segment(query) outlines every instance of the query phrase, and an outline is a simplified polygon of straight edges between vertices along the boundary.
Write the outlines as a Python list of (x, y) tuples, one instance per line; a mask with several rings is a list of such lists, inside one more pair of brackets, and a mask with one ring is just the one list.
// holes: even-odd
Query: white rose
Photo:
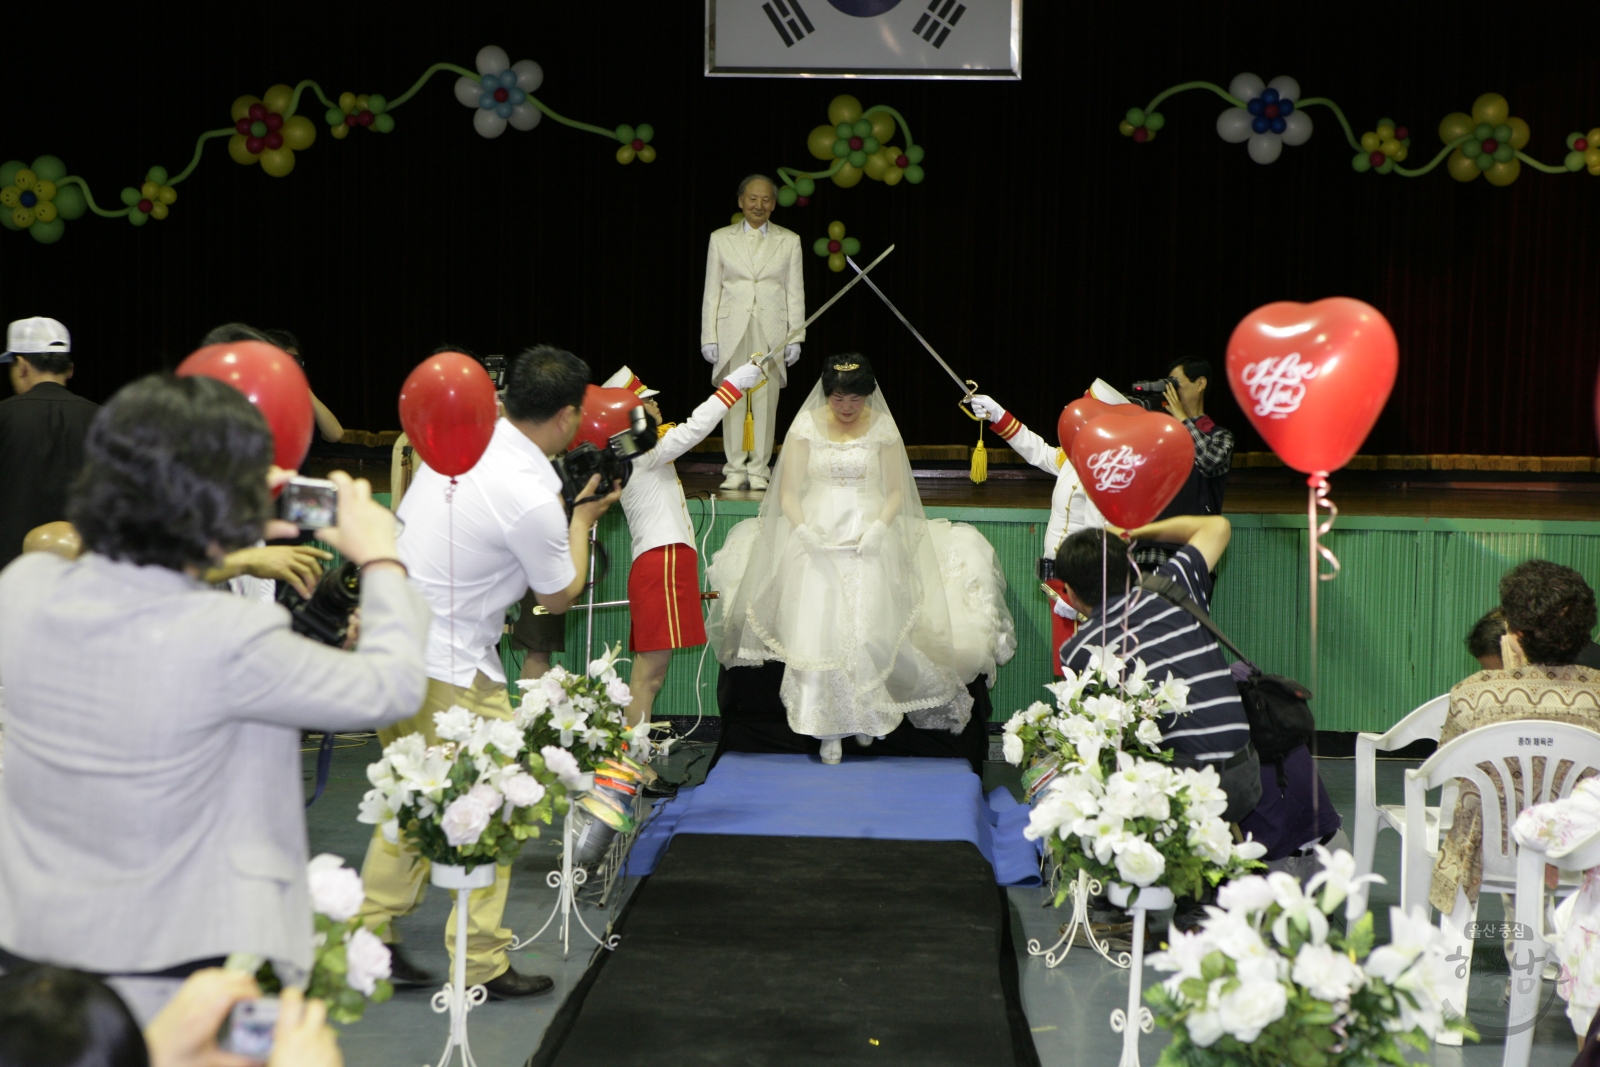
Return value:
[(1224, 1031), (1219, 1013), (1213, 1010), (1191, 1012), (1185, 1023), (1191, 1042), (1200, 1047), (1210, 1047), (1223, 1035)]
[(356, 871), (343, 866), (343, 860), (336, 855), (324, 853), (312, 859), (308, 865), (308, 887), (313, 910), (339, 923), (347, 921), (358, 913), (365, 899), (361, 878)]
[(1347, 1000), (1365, 984), (1365, 978), (1360, 968), (1343, 953), (1337, 951), (1327, 944), (1316, 945), (1308, 942), (1302, 945), (1294, 961), (1291, 977), (1295, 983), (1307, 989), (1314, 997), (1331, 1003)]
[(1002, 749), (1005, 760), (1013, 766), (1019, 766), (1024, 756), (1024, 745), (1020, 737), (1013, 733), (1005, 733), (1002, 737)]
[(501, 781), (501, 790), (507, 801), (520, 808), (533, 806), (541, 801), (546, 793), (546, 788), (530, 775), (523, 773), (517, 773)]
[(346, 980), (348, 985), (365, 996), (374, 994), (376, 981), (391, 977), (391, 950), (380, 939), (364, 927), (354, 930), (345, 944), (347, 965)]
[(523, 690), (520, 703), (513, 713), (513, 721), (521, 728), (525, 730), (535, 722), (549, 707), (549, 698), (541, 684), (542, 679), (536, 680), (522, 679), (517, 683)]
[(1139, 836), (1124, 844), (1116, 858), (1116, 866), (1120, 877), (1126, 882), (1135, 886), (1144, 887), (1151, 885), (1165, 872), (1165, 858), (1151, 844)]
[(1123, 821), (1112, 816), (1102, 815), (1089, 826), (1087, 836), (1093, 836), (1093, 853), (1097, 861), (1103, 864), (1111, 862), (1112, 857), (1122, 851), (1134, 837), (1123, 826)]
[(546, 745), (540, 751), (548, 769), (557, 776), (564, 786), (570, 789), (576, 789), (582, 782), (582, 773), (576, 760), (571, 753), (562, 748)]
[[(1187, 841), (1192, 850), (1217, 865), (1226, 865), (1232, 857), (1233, 841), (1228, 825), (1217, 818), (1208, 818), (1202, 822), (1192, 825), (1187, 836)], [(1219, 904), (1221, 900), (1220, 893), (1226, 890), (1226, 885), (1219, 893)]]
[(492, 745), (503, 757), (514, 758), (522, 751), (524, 744), (523, 732), (511, 721), (496, 719), (489, 719), (485, 732), (488, 744)]
[(1047, 793), (1034, 806), (1030, 812), (1028, 825), (1023, 830), (1024, 837), (1029, 840), (1047, 839), (1058, 831), (1067, 817), (1067, 809), (1056, 794)]
[(627, 708), (633, 700), (630, 687), (619, 679), (612, 679), (606, 683), (606, 695), (617, 706)]
[(1242, 981), (1238, 986), (1218, 998), (1217, 1015), (1224, 1030), (1243, 1043), (1255, 1042), (1264, 1028), (1284, 1015), (1287, 1005), (1287, 993), (1281, 983), (1274, 981)]
[(442, 739), (448, 741), (463, 742), (471, 738), (479, 723), (479, 717), (463, 707), (457, 705), (443, 711), (435, 712), (433, 717), (436, 734)]
[(441, 823), (449, 844), (454, 847), (469, 846), (476, 843), (500, 805), (488, 806), (470, 793), (452, 800), (446, 808)]

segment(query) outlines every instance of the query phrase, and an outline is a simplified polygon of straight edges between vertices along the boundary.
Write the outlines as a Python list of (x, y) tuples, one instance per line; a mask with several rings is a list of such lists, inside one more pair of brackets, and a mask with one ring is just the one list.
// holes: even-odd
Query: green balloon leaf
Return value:
[(23, 228), (17, 224), (14, 219), (12, 211), (0, 209), (0, 224), (10, 231), (19, 231)]
[(58, 218), (49, 222), (37, 221), (29, 228), (29, 232), (35, 240), (42, 244), (53, 244), (60, 240), (65, 231), (64, 221)]
[(1493, 155), (1494, 159), (1499, 162), (1509, 162), (1515, 158), (1516, 149), (1507, 141), (1498, 145)]
[(825, 237), (818, 237), (813, 245), (813, 249), (814, 253), (820, 256), (827, 256), (829, 253), (828, 249), (829, 239)]
[(808, 197), (814, 194), (816, 186), (814, 180), (809, 177), (801, 177), (795, 182), (795, 187), (799, 195)]
[(870, 120), (863, 118), (857, 120), (853, 125), (852, 129), (854, 137), (864, 138), (872, 134), (872, 124)]
[(855, 150), (850, 152), (848, 159), (851, 166), (858, 168), (865, 167), (867, 155), (863, 150)]
[(1386, 175), (1390, 173), (1394, 170), (1395, 164), (1393, 158), (1385, 158), (1384, 162), (1376, 168), (1377, 173)]
[(1150, 112), (1145, 117), (1144, 127), (1152, 133), (1157, 132), (1163, 128), (1165, 121), (1164, 116), (1157, 112)]
[(1460, 145), (1460, 150), (1465, 157), (1471, 159), (1476, 159), (1484, 152), (1480, 141), (1476, 140), (1469, 140)]
[(68, 220), (75, 220), (83, 216), (87, 209), (86, 199), (80, 187), (74, 184), (59, 186), (54, 201), (60, 218)]
[(386, 97), (380, 94), (369, 94), (367, 109), (376, 116), (382, 114), (386, 109), (388, 103)]
[(835, 132), (840, 139), (847, 140), (855, 135), (853, 125), (849, 123), (842, 122), (835, 127)]
[(923, 169), (920, 165), (914, 163), (905, 169), (905, 176), (904, 180), (912, 184), (918, 184), (922, 182), (925, 176)]
[(1494, 165), (1495, 161), (1494, 156), (1489, 153), (1480, 153), (1475, 160), (1476, 164), (1481, 171), (1485, 171)]
[(1362, 152), (1353, 156), (1351, 163), (1354, 170), (1358, 173), (1365, 173), (1371, 169), (1371, 163), (1369, 153)]
[(395, 128), (395, 121), (390, 114), (379, 114), (375, 116), (373, 124), (371, 128), (377, 132), (382, 133), (389, 133)]
[(13, 185), (17, 173), (26, 168), (26, 164), (18, 160), (12, 160), (0, 165), (0, 186), (6, 186)]
[(1512, 138), (1512, 128), (1507, 124), (1500, 124), (1494, 128), (1494, 136), (1497, 140), (1508, 141)]
[(906, 155), (910, 163), (915, 164), (920, 164), (924, 158), (924, 149), (919, 145), (912, 145), (906, 151)]
[(130, 209), (129, 213), (127, 217), (130, 223), (135, 226), (142, 226), (148, 221), (149, 215), (135, 207)]
[(1564, 161), (1565, 168), (1572, 172), (1576, 172), (1584, 168), (1585, 164), (1585, 153), (1575, 150), (1568, 153)]
[(1142, 108), (1132, 107), (1126, 113), (1125, 117), (1127, 122), (1134, 127), (1145, 126), (1146, 115)]
[(859, 240), (853, 237), (845, 237), (841, 243), (843, 252), (848, 256), (853, 257), (860, 254), (861, 246)]
[(832, 148), (833, 154), (838, 158), (844, 158), (849, 155), (851, 151), (848, 140), (841, 138), (834, 142)]
[(636, 134), (634, 129), (631, 125), (623, 124), (617, 127), (615, 133), (617, 140), (624, 143), (631, 143), (635, 138)]
[[(39, 178), (57, 183), (67, 177), (67, 169), (65, 165), (59, 158), (52, 155), (44, 155), (35, 159), (31, 168)], [(43, 243), (52, 243), (50, 240)]]
[(1574, 132), (1569, 134), (1566, 139), (1566, 146), (1569, 150), (1575, 150), (1576, 141), (1582, 137), (1582, 134)]
[(640, 124), (635, 131), (636, 138), (648, 144), (652, 141), (654, 134), (653, 126), (649, 124)]
[(325, 114), (325, 120), (329, 126), (338, 126), (344, 123), (344, 114), (340, 108), (336, 107), (330, 107)]
[(778, 190), (776, 198), (779, 205), (783, 207), (787, 207), (791, 206), (796, 202), (798, 195), (794, 189), (785, 185), (784, 187)]
[(881, 147), (880, 143), (875, 137), (869, 136), (863, 139), (862, 151), (870, 155), (876, 153)]
[(1494, 135), (1494, 128), (1490, 125), (1486, 123), (1480, 123), (1473, 131), (1475, 137), (1479, 140), (1486, 140), (1490, 138)]
[(121, 190), (120, 199), (124, 205), (131, 207), (137, 204), (141, 198), (140, 191), (131, 187), (125, 187)]
[(168, 172), (164, 167), (158, 166), (153, 166), (147, 171), (146, 180), (154, 183), (158, 185), (166, 185), (168, 181)]

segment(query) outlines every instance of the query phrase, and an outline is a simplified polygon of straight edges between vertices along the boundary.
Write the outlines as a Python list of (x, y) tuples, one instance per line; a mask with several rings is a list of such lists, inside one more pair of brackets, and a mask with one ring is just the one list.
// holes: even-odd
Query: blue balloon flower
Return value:
[(1281, 134), (1285, 132), (1287, 125), (1285, 118), (1278, 117), (1269, 121), (1270, 128), (1273, 133)]
[(1271, 121), (1261, 116), (1257, 116), (1252, 121), (1251, 128), (1255, 134), (1264, 134), (1268, 132), (1271, 126)]
[(1246, 109), (1252, 116), (1258, 116), (1262, 114), (1264, 109), (1264, 103), (1259, 96), (1248, 101)]
[(1286, 116), (1293, 112), (1295, 106), (1294, 101), (1286, 98), (1280, 98), (1278, 103), (1280, 116)]
[(499, 103), (494, 109), (496, 114), (503, 119), (509, 119), (513, 111), (513, 106), (508, 103)]
[(1269, 104), (1278, 102), (1280, 96), (1279, 91), (1275, 88), (1269, 87), (1264, 89), (1260, 97), (1264, 102)]

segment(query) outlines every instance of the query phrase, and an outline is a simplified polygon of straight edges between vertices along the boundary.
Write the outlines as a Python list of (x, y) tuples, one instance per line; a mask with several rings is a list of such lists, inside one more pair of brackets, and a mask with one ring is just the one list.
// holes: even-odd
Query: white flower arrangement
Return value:
[(1461, 1018), (1445, 1019), (1440, 987), (1453, 964), (1446, 958), (1452, 947), (1419, 906), (1409, 916), (1398, 907), (1390, 908), (1391, 943), (1373, 950), (1373, 918), (1369, 911), (1345, 935), (1332, 928), (1327, 918), (1356, 886), (1379, 876), (1355, 877), (1353, 856), (1316, 846), (1324, 867), (1305, 887), (1285, 872), (1239, 878), (1222, 887), (1198, 933), (1173, 932), (1167, 949), (1148, 958), (1151, 967), (1171, 974), (1162, 985), (1145, 993), (1158, 1024), (1174, 1033), (1160, 1063), (1170, 1065), (1248, 1064), (1272, 1067), (1291, 1062), (1333, 1067), (1379, 1062), (1406, 1063), (1402, 1042), (1425, 1052), (1441, 1030), (1471, 1031)]
[[(668, 751), (672, 740), (651, 735), (671, 728), (665, 723), (643, 723), (631, 728), (626, 725), (626, 711), (633, 699), (630, 688), (617, 674), (616, 665), (621, 659), (620, 642), (589, 663), (585, 674), (573, 674), (557, 664), (539, 679), (518, 681), (522, 698), (511, 720), (522, 730), (528, 752), (541, 751), (547, 766), (559, 772), (569, 788), (576, 788), (581, 775), (611, 759), (627, 756), (641, 763)], [(552, 750), (566, 754), (552, 759)]]
[(1171, 752), (1162, 751), (1160, 723), (1167, 715), (1184, 713), (1189, 688), (1170, 673), (1159, 685), (1152, 685), (1142, 660), (1129, 663), (1113, 654), (1096, 652), (1082, 675), (1067, 671), (1062, 680), (1045, 687), (1056, 697), (1055, 709), (1040, 701), (1013, 716), (1004, 726), (1003, 746), (1012, 765), (1029, 764), (1023, 779), (1035, 804), (1024, 836), (1042, 842), (1053, 866), (1058, 907), (1081, 870), (1095, 881), (1117, 881), (1141, 889), (1154, 885), (1197, 898), (1206, 887), (1254, 869), (1265, 848), (1253, 841), (1235, 843), (1222, 815), (1228, 802), (1215, 769), (1170, 768)]
[(565, 813), (567, 788), (558, 772), (536, 754), (519, 763), (525, 742), (523, 729), (515, 722), (478, 716), (458, 705), (434, 714), (435, 731), (443, 743), (429, 747), (420, 734), (408, 734), (385, 748), (382, 759), (367, 766), (371, 788), (362, 799), (357, 820), (379, 826), (388, 841), (408, 840), (429, 861), (470, 869), (483, 861), (509, 864), (527, 840), (539, 835), (539, 824), (551, 824), (553, 813)]

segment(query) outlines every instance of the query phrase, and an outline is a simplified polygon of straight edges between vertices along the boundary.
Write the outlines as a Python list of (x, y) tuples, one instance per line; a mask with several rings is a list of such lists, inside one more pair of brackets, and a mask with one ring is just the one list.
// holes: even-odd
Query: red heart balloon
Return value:
[(1074, 441), (1079, 431), (1089, 422), (1104, 415), (1132, 416), (1145, 413), (1143, 408), (1134, 404), (1109, 404), (1087, 395), (1066, 404), (1058, 420), (1058, 441), (1062, 450), (1070, 455)]
[(1235, 397), (1267, 444), (1288, 466), (1308, 474), (1323, 475), (1344, 467), (1363, 443), (1391, 393), (1398, 366), (1397, 342), (1392, 328), (1382, 314), (1366, 303), (1336, 296), (1308, 304), (1281, 302), (1265, 305), (1244, 318), (1232, 333), (1227, 350), (1227, 374)]
[(1194, 443), (1185, 425), (1162, 413), (1146, 413), (1134, 419), (1121, 414), (1103, 415), (1084, 426), (1075, 437), (1070, 456), (1089, 497), (1110, 522), (1127, 530), (1150, 523), (1174, 498), (1187, 481), (1194, 462)]
[(413, 370), (404, 383), (399, 398), (399, 417), (412, 446), (428, 467), (451, 478), (467, 472), (478, 462), (492, 437), (497, 416), (496, 392), (493, 381), (478, 360), (461, 353), (452, 352), (433, 355)]
[(274, 440), (274, 463), (283, 469), (298, 470), (309, 450), (315, 420), (307, 378), (294, 358), (275, 346), (265, 342), (242, 341), (209, 345), (192, 353), (175, 369), (178, 376), (207, 376), (229, 384), (244, 394), (261, 412), (268, 424)]
[(628, 429), (631, 424), (631, 411), (642, 404), (640, 397), (629, 389), (600, 387), (592, 384), (587, 386), (584, 397), (580, 428), (570, 447), (574, 448), (587, 441), (602, 449), (606, 448), (611, 437)]

